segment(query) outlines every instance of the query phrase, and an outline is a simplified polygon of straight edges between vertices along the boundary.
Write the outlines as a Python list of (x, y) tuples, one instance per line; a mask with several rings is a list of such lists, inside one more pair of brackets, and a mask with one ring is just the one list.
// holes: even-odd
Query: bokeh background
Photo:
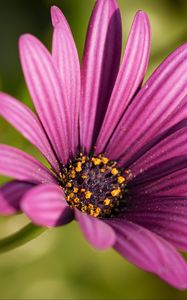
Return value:
[[(0, 299), (187, 299), (187, 292), (177, 291), (163, 282), (153, 275), (143, 272), (130, 264), (122, 258), (112, 249), (101, 253), (91, 248), (82, 236), (76, 223), (72, 221), (70, 225), (56, 229), (49, 230), (31, 242), (13, 251), (0, 255)], [(0, 0), (0, 89), (20, 99), (25, 103), (32, 107), (31, 101), (24, 83), (19, 62), (17, 47), (18, 38), (21, 34), (29, 32), (39, 37), (50, 49), (52, 30), (50, 22), (49, 11), (51, 5), (55, 4), (61, 7), (70, 24), (79, 52), (81, 59), (88, 20), (95, 0), (31, 0)], [(123, 22), (123, 36), (124, 46), (135, 12), (140, 9), (148, 13), (152, 29), (151, 57), (146, 77), (148, 77), (158, 64), (174, 49), (186, 41), (187, 37), (187, 0), (118, 0)], [(39, 153), (15, 130), (0, 118), (0, 143), (6, 143), (23, 149), (41, 159)], [(4, 237), (20, 228), (29, 221), (22, 214), (9, 218), (0, 217), (0, 237)], [(1, 184), (9, 179), (1, 177)]]

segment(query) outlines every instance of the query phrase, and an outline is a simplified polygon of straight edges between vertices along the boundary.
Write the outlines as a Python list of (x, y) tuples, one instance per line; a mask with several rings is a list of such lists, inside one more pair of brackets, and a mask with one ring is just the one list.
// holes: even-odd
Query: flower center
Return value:
[(75, 207), (82, 211), (82, 212), (95, 217), (104, 218), (110, 218), (117, 215), (120, 211), (120, 207), (124, 206), (125, 200), (125, 188), (126, 190), (125, 178), (123, 175), (123, 170), (117, 167), (117, 163), (110, 160), (102, 154), (98, 156), (92, 155), (86, 156), (81, 153), (71, 161), (66, 167), (62, 169), (60, 176), (59, 184), (65, 189), (66, 200), (71, 207)]

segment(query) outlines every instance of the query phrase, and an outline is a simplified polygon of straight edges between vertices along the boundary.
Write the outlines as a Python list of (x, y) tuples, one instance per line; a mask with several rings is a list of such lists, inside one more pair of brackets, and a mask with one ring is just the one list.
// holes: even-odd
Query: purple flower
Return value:
[(96, 248), (105, 249), (112, 247), (131, 262), (147, 271), (153, 272), (172, 285), (181, 289), (187, 288), (187, 264), (176, 250), (187, 251), (187, 75), (187, 44), (181, 46), (162, 63), (145, 84), (141, 87), (148, 63), (150, 43), (150, 31), (148, 18), (144, 12), (139, 11), (135, 16), (120, 67), (121, 43), (121, 23), (120, 14), (115, 0), (108, 1), (98, 0), (93, 11), (89, 24), (81, 71), (77, 52), (70, 29), (61, 11), (56, 7), (52, 7), (51, 14), (54, 28), (52, 54), (34, 37), (28, 34), (21, 36), (19, 46), (21, 62), (26, 82), (33, 100), (37, 115), (20, 102), (4, 93), (0, 93), (0, 114), (38, 148), (51, 166), (51, 171), (28, 154), (7, 145), (0, 145), (0, 174), (16, 179), (0, 187), (0, 214), (11, 215), (21, 210), (36, 224), (48, 227), (63, 225), (74, 219), (77, 220), (86, 239)]

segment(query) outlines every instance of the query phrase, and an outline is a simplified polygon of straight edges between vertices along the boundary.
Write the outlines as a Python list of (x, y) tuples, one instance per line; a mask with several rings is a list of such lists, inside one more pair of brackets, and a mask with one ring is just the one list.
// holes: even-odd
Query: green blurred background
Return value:
[[(131, 265), (112, 250), (101, 252), (92, 249), (84, 239), (76, 223), (72, 221), (70, 225), (56, 229), (50, 230), (28, 244), (8, 253), (0, 255), (0, 299), (126, 299), (187, 299), (187, 292), (176, 291), (153, 275), (144, 272)], [(49, 10), (51, 5), (55, 4), (61, 7), (70, 24), (81, 58), (82, 54), (87, 24), (94, 2), (93, 0), (31, 0), (5, 0), (0, 0), (0, 89), (20, 99), (32, 107), (28, 92), (24, 83), (19, 62), (17, 47), (18, 37), (25, 32), (29, 32), (37, 36), (50, 48), (52, 31), (50, 21)], [(149, 15), (152, 31), (151, 57), (147, 77), (166, 56), (177, 47), (186, 41), (187, 33), (187, 0), (118, 0), (123, 22), (123, 37), (124, 45), (135, 13), (138, 9), (145, 10)], [(22, 138), (20, 134), (0, 118), (0, 142), (13, 145), (35, 155), (41, 160), (39, 153)], [(17, 230), (29, 221), (24, 216), (18, 215), (10, 218), (0, 218), (0, 236), (3, 237)], [(1, 178), (1, 183), (7, 181), (7, 178)]]

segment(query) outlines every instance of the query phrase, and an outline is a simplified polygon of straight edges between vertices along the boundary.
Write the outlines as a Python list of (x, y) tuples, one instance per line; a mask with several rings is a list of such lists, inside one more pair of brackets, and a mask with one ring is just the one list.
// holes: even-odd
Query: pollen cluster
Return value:
[(126, 185), (125, 183), (126, 179), (123, 175), (122, 170), (118, 168), (116, 162), (110, 160), (102, 154), (98, 156), (92, 155), (86, 156), (80, 153), (75, 159), (71, 160), (67, 166), (63, 168), (60, 174), (59, 183), (64, 189), (66, 196), (66, 200), (71, 207), (75, 207), (84, 213), (86, 213), (94, 217), (105, 218), (109, 218), (115, 216), (119, 213), (120, 207), (124, 205), (125, 199), (125, 189)]

